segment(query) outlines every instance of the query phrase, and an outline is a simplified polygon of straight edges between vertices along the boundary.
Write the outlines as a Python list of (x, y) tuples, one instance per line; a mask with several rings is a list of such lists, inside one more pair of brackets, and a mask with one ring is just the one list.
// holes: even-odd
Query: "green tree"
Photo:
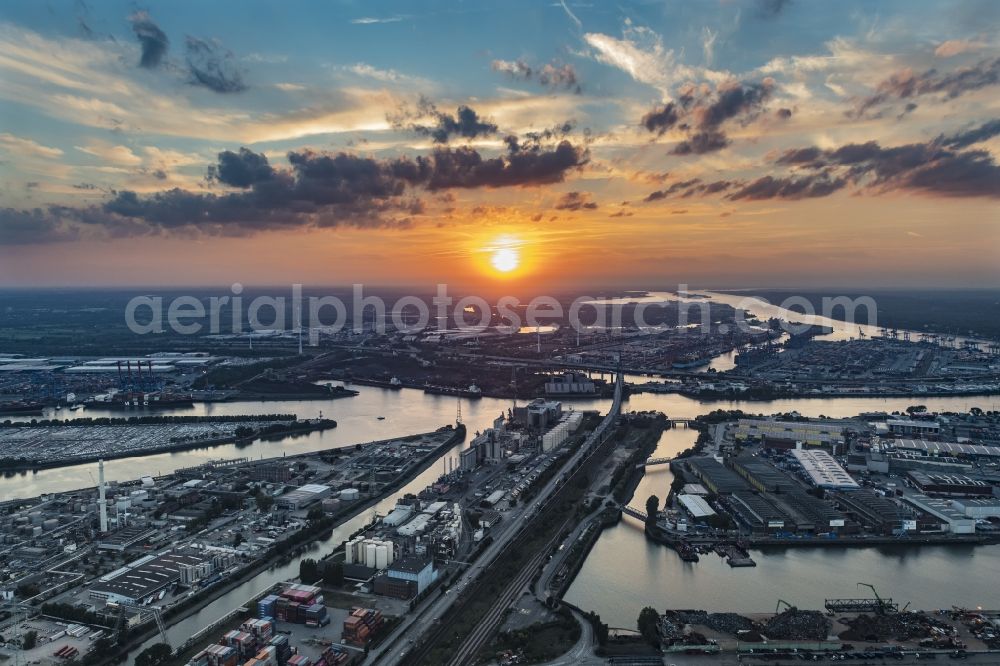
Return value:
[(36, 631), (30, 630), (23, 635), (22, 640), (22, 648), (25, 650), (30, 650), (36, 647), (38, 635)]
[(342, 561), (336, 560), (330, 560), (325, 565), (323, 572), (323, 580), (328, 584), (334, 586), (341, 586), (345, 583), (344, 574), (344, 565)]
[(135, 666), (159, 666), (166, 663), (172, 655), (172, 650), (169, 644), (165, 643), (156, 643), (138, 654), (134, 662)]
[(659, 646), (659, 635), (658, 628), (660, 617), (658, 612), (653, 607), (644, 607), (641, 611), (638, 617), (637, 624), (639, 631), (646, 640), (653, 646)]
[(307, 519), (311, 522), (315, 522), (321, 520), (325, 515), (325, 514), (321, 506), (317, 504), (310, 508), (307, 514)]
[(242, 533), (238, 532), (234, 535), (233, 543), (233, 547), (238, 547), (246, 541)]
[(316, 560), (307, 558), (300, 561), (299, 579), (305, 584), (312, 584), (321, 579), (321, 573)]
[(647, 517), (647, 525), (655, 525), (656, 519), (656, 515), (659, 509), (659, 498), (655, 495), (651, 495), (647, 498), (645, 506)]
[(254, 496), (254, 497), (258, 510), (262, 513), (268, 513), (274, 504), (274, 499), (260, 490), (258, 488)]

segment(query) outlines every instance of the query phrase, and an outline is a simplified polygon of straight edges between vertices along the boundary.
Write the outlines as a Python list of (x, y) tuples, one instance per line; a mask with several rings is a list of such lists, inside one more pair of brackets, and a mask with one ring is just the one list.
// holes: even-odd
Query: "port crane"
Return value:
[(797, 608), (788, 602), (784, 600), (779, 598), (776, 605), (775, 611), (775, 615), (777, 615), (782, 604), (784, 604), (787, 608), (789, 610), (794, 612)]
[(856, 583), (858, 587), (864, 586), (871, 589), (875, 598), (877, 607), (879, 614), (884, 614), (888, 611), (894, 612), (898, 607), (889, 600), (884, 600), (879, 596), (875, 587), (871, 584), (860, 582)]

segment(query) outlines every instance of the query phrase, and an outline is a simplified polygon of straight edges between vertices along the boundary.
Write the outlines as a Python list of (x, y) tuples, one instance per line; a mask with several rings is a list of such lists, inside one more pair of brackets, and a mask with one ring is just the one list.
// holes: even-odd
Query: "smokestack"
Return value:
[(108, 530), (108, 521), (106, 499), (106, 494), (103, 459), (99, 459), (99, 501), (100, 523), (100, 531), (105, 534)]

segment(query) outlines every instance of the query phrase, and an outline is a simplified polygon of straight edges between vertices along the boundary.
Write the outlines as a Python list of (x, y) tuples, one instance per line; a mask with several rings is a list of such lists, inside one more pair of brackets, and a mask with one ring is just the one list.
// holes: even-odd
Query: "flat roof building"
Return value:
[(716, 514), (714, 510), (703, 498), (696, 495), (690, 495), (682, 494), (678, 496), (678, 501), (691, 516), (696, 520), (707, 518)]
[(903, 496), (904, 501), (921, 511), (943, 521), (942, 527), (954, 534), (971, 534), (975, 532), (975, 519), (967, 517), (965, 512), (953, 506), (949, 500), (929, 497), (921, 494), (912, 494)]
[(832, 446), (844, 443), (843, 428), (836, 425), (824, 423), (759, 419), (739, 419), (734, 436), (737, 441), (753, 440), (790, 448), (797, 442), (812, 446)]
[(792, 455), (796, 460), (811, 483), (818, 487), (839, 490), (852, 490), (859, 489), (859, 485), (837, 461), (828, 452), (821, 450), (805, 450), (797, 449), (791, 451)]
[(123, 569), (112, 578), (100, 581), (91, 588), (89, 594), (92, 599), (104, 601), (108, 603), (139, 604), (166, 589), (180, 580), (180, 569), (199, 565), (211, 561), (197, 553), (186, 552), (169, 552), (153, 558), (137, 566)]

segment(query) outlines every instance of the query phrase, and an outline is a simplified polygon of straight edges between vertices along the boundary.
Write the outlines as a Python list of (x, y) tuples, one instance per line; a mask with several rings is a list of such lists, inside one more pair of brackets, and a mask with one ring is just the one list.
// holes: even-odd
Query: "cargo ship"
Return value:
[(467, 389), (429, 384), (425, 384), (423, 389), (425, 393), (431, 394), (470, 398), (471, 399), (478, 399), (482, 397), (482, 392), (480, 388), (474, 384), (470, 385)]
[(397, 377), (393, 376), (390, 380), (367, 378), (350, 378), (347, 382), (354, 384), (384, 388), (395, 390), (403, 389), (403, 383)]
[(41, 402), (20, 400), (18, 401), (0, 403), (0, 414), (8, 414), (13, 415), (17, 414), (34, 415), (43, 413), (44, 406)]

